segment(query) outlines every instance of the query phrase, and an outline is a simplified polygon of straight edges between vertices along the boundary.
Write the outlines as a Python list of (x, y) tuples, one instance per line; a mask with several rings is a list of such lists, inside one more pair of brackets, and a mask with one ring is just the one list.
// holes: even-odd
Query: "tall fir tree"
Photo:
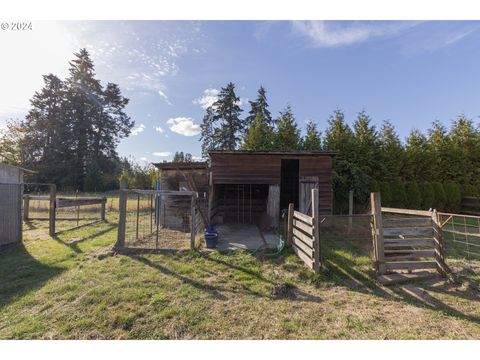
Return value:
[(431, 165), (431, 161), (432, 159), (426, 136), (416, 129), (413, 129), (410, 133), (406, 140), (405, 151), (405, 163), (404, 172), (405, 176), (408, 180), (421, 182), (428, 181), (432, 178)]
[(353, 159), (355, 163), (361, 171), (372, 179), (379, 179), (380, 175), (378, 169), (379, 145), (378, 147), (378, 134), (374, 125), (371, 125), (371, 119), (364, 110), (358, 114), (353, 126), (353, 146), (354, 150), (353, 155)]
[(240, 98), (235, 93), (235, 86), (231, 81), (226, 87), (222, 88), (219, 94), (218, 99), (212, 106), (213, 110), (213, 121), (216, 125), (214, 131), (215, 147), (221, 150), (236, 150), (240, 144), (242, 135), (245, 127), (244, 122), (239, 118), (242, 111), (239, 105)]
[(277, 121), (277, 126), (275, 134), (274, 144), (273, 145), (275, 150), (301, 150), (301, 142), (300, 129), (299, 129), (292, 111), (291, 107), (287, 106), (283, 112), (280, 112), (280, 115)]
[(390, 121), (384, 121), (381, 127), (379, 137), (380, 153), (382, 177), (385, 181), (392, 181), (400, 179), (403, 175), (402, 171), (404, 166), (404, 149), (397, 133), (393, 125)]
[(258, 91), (257, 97), (255, 101), (249, 101), (251, 108), (248, 115), (245, 120), (245, 127), (246, 132), (256, 118), (259, 116), (266, 125), (273, 129), (275, 125), (275, 122), (272, 117), (268, 107), (268, 101), (267, 103), (266, 92), (262, 85)]
[(454, 174), (451, 170), (450, 166), (452, 165), (451, 156), (451, 143), (445, 126), (438, 120), (435, 120), (432, 124), (428, 131), (427, 143), (432, 158), (431, 159), (430, 167), (432, 172), (433, 178), (440, 182), (447, 181)]
[(201, 128), (201, 150), (203, 159), (208, 159), (208, 151), (216, 149), (216, 144), (214, 122), (214, 111), (211, 106), (207, 108), (202, 121)]
[(258, 114), (254, 120), (251, 124), (244, 138), (242, 146), (242, 150), (252, 150), (257, 151), (264, 150), (271, 150), (273, 146), (273, 140), (274, 134), (272, 130), (266, 123), (263, 119), (262, 115)]
[(310, 119), (307, 123), (306, 128), (306, 133), (302, 143), (302, 146), (303, 150), (312, 151), (318, 151), (322, 150), (321, 134), (317, 129), (317, 125), (311, 120)]

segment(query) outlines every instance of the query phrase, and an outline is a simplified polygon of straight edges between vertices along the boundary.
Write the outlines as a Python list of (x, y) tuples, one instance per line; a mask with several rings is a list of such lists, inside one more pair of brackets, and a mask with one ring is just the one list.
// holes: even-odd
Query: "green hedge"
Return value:
[(460, 211), (461, 201), (461, 190), (459, 185), (451, 181), (444, 183), (445, 199), (445, 207), (446, 211), (454, 213), (458, 213)]
[(434, 207), (437, 211), (443, 211), (445, 210), (446, 200), (446, 196), (443, 185), (439, 182), (433, 182), (432, 185), (434, 192), (435, 196)]
[(390, 183), (391, 199), (391, 206), (397, 208), (405, 208), (407, 205), (407, 199), (406, 195), (405, 186), (403, 182), (399, 180), (397, 180)]
[(422, 199), (421, 208), (426, 210), (431, 209), (433, 209), (435, 204), (435, 192), (433, 187), (431, 183), (427, 182), (423, 182), (425, 183), (420, 184), (420, 191), (422, 195)]
[(390, 184), (387, 182), (384, 182), (380, 183), (380, 189), (382, 206), (391, 206), (391, 193)]
[(405, 184), (406, 198), (407, 203), (406, 204), (408, 209), (420, 209), (422, 204), (422, 196), (417, 182), (408, 182)]

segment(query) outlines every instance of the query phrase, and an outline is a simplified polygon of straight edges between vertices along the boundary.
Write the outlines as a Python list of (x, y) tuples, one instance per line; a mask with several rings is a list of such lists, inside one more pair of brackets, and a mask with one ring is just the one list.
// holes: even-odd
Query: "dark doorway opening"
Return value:
[(223, 217), (223, 222), (237, 223), (242, 224), (256, 224), (261, 216), (267, 209), (268, 185), (258, 184), (218, 184), (215, 189), (215, 198), (216, 208), (215, 212)]
[(299, 199), (299, 160), (291, 159), (283, 159), (281, 163), (281, 173), (280, 196), (280, 208), (283, 209), (288, 208), (288, 203), (294, 203), (294, 208), (298, 211)]

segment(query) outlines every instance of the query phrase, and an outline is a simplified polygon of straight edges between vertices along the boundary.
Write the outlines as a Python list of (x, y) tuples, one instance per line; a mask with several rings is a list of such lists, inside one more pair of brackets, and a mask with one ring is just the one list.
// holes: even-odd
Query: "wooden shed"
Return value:
[(305, 213), (309, 213), (311, 204), (311, 188), (319, 188), (320, 213), (331, 214), (333, 201), (332, 184), (332, 167), (334, 152), (288, 151), (210, 151), (211, 164), (210, 171), (210, 212), (212, 217), (220, 214), (227, 223), (231, 221), (245, 223), (256, 222), (262, 213), (266, 213), (273, 218), (275, 224), (277, 224), (282, 210), (288, 208), (288, 203), (293, 203), (295, 208)]
[(288, 203), (293, 203), (296, 209), (306, 213), (311, 212), (311, 188), (319, 188), (320, 214), (331, 214), (333, 201), (332, 184), (332, 167), (334, 152), (288, 151), (210, 151), (210, 166), (206, 163), (159, 163), (154, 165), (160, 170), (162, 190), (179, 190), (183, 189), (196, 191), (207, 194), (208, 202), (208, 217), (215, 222), (238, 223), (256, 223), (263, 214), (267, 214), (273, 219), (274, 225), (278, 225), (282, 209), (288, 208)]

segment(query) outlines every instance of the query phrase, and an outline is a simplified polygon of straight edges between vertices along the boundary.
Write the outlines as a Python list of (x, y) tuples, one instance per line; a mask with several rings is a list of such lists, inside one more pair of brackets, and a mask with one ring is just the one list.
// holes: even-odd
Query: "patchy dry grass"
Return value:
[[(244, 251), (227, 254), (164, 250), (154, 253), (135, 252), (105, 256), (116, 238), (115, 214), (110, 213), (107, 222), (62, 233), (56, 238), (49, 238), (45, 222), (32, 222), (25, 234), (25, 246), (0, 252), (0, 338), (73, 338), (92, 339), (107, 338), (192, 339), (267, 339), (397, 339), (480, 338), (480, 305), (478, 293), (441, 283), (426, 283), (393, 288), (380, 287), (373, 279), (373, 272), (369, 258), (356, 253), (355, 246), (331, 240), (325, 253), (327, 270), (318, 277), (308, 271), (290, 251), (277, 258), (255, 257)], [(290, 295), (283, 298), (273, 295), (272, 289), (281, 284), (288, 285)]]

